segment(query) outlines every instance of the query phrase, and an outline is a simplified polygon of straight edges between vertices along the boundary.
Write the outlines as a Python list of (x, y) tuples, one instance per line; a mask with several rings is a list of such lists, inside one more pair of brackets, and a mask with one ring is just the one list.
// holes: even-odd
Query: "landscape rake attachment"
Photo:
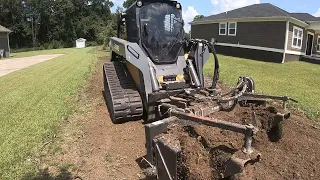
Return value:
[[(230, 177), (242, 172), (246, 165), (259, 162), (262, 155), (254, 150), (252, 146), (253, 138), (259, 131), (258, 120), (259, 119), (254, 111), (252, 111), (252, 120), (250, 124), (244, 124), (234, 123), (213, 118), (215, 113), (222, 111), (231, 111), (235, 106), (244, 107), (248, 105), (267, 108), (268, 101), (265, 99), (282, 100), (285, 108), (288, 100), (296, 101), (290, 98), (285, 97), (265, 95), (252, 93), (253, 89), (249, 92), (247, 92), (249, 86), (254, 88), (253, 79), (244, 76), (243, 85), (238, 85), (234, 90), (233, 96), (223, 99), (220, 94), (213, 96), (209, 92), (192, 95), (184, 92), (176, 97), (171, 97), (161, 100), (159, 109), (168, 118), (145, 125), (146, 144), (147, 152), (146, 159), (151, 166), (154, 174), (160, 179), (184, 179), (185, 175), (181, 170), (181, 158), (183, 151), (178, 142), (173, 142), (165, 137), (171, 127), (180, 126), (184, 127), (202, 125), (221, 129), (244, 135), (244, 137), (242, 149), (232, 155), (228, 160), (224, 162), (224, 171), (219, 173), (220, 178)], [(290, 113), (284, 110), (284, 113), (275, 112), (273, 107), (269, 107), (269, 119), (263, 119), (268, 122), (268, 127), (265, 127), (273, 138), (271, 141), (279, 141), (282, 136), (282, 122), (290, 117)], [(201, 106), (205, 103), (205, 107)], [(199, 137), (204, 139), (207, 137)], [(186, 97), (191, 96), (190, 99)]]

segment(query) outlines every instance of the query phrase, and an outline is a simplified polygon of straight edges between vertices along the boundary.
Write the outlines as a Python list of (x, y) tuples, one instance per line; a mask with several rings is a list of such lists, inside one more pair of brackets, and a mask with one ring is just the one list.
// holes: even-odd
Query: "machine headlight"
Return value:
[(142, 1), (137, 1), (137, 6), (140, 7), (143, 5)]
[(176, 6), (177, 9), (181, 9), (181, 4), (179, 3), (177, 3)]

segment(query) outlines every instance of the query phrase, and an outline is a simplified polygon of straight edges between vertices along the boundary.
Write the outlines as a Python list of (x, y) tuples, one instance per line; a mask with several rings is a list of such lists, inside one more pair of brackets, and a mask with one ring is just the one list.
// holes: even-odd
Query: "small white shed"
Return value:
[(86, 39), (82, 38), (80, 38), (76, 40), (76, 48), (85, 48), (86, 46)]

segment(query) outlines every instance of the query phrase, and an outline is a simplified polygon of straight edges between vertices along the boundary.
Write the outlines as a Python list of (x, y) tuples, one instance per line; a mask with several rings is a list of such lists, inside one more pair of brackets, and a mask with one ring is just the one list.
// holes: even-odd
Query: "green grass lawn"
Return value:
[(66, 55), (27, 68), (2, 77), (0, 77), (0, 143), (0, 179), (21, 179), (26, 173), (33, 172), (35, 169), (32, 156), (32, 152), (40, 149), (44, 143), (50, 140), (54, 135), (65, 118), (73, 112), (74, 106), (74, 98), (77, 93), (85, 84), (92, 71), (92, 68), (97, 56), (95, 48), (87, 48), (85, 49), (65, 49), (49, 50), (34, 52), (19, 53), (15, 57), (31, 56), (41, 54), (53, 54), (57, 53)]
[[(220, 55), (218, 55), (221, 67), (220, 81), (228, 85), (236, 85), (238, 76), (249, 76), (253, 77), (256, 83), (256, 92), (277, 95), (287, 95), (298, 100), (299, 104), (290, 103), (290, 105), (303, 110), (312, 118), (320, 119), (320, 65), (305, 63), (307, 62), (290, 62), (283, 64), (279, 64), (256, 61)], [(204, 70), (207, 75), (212, 75), (214, 63), (212, 56), (210, 60), (205, 66)]]

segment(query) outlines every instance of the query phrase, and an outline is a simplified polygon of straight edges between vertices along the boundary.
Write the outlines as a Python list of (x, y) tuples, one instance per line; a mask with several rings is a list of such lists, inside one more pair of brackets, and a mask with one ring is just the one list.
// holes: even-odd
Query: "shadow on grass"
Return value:
[(60, 168), (60, 172), (56, 175), (54, 175), (50, 174), (48, 168), (41, 170), (36, 174), (32, 173), (26, 174), (23, 178), (22, 176), (22, 180), (82, 180), (82, 178), (78, 177), (76, 177), (72, 176), (71, 172), (66, 168)]

